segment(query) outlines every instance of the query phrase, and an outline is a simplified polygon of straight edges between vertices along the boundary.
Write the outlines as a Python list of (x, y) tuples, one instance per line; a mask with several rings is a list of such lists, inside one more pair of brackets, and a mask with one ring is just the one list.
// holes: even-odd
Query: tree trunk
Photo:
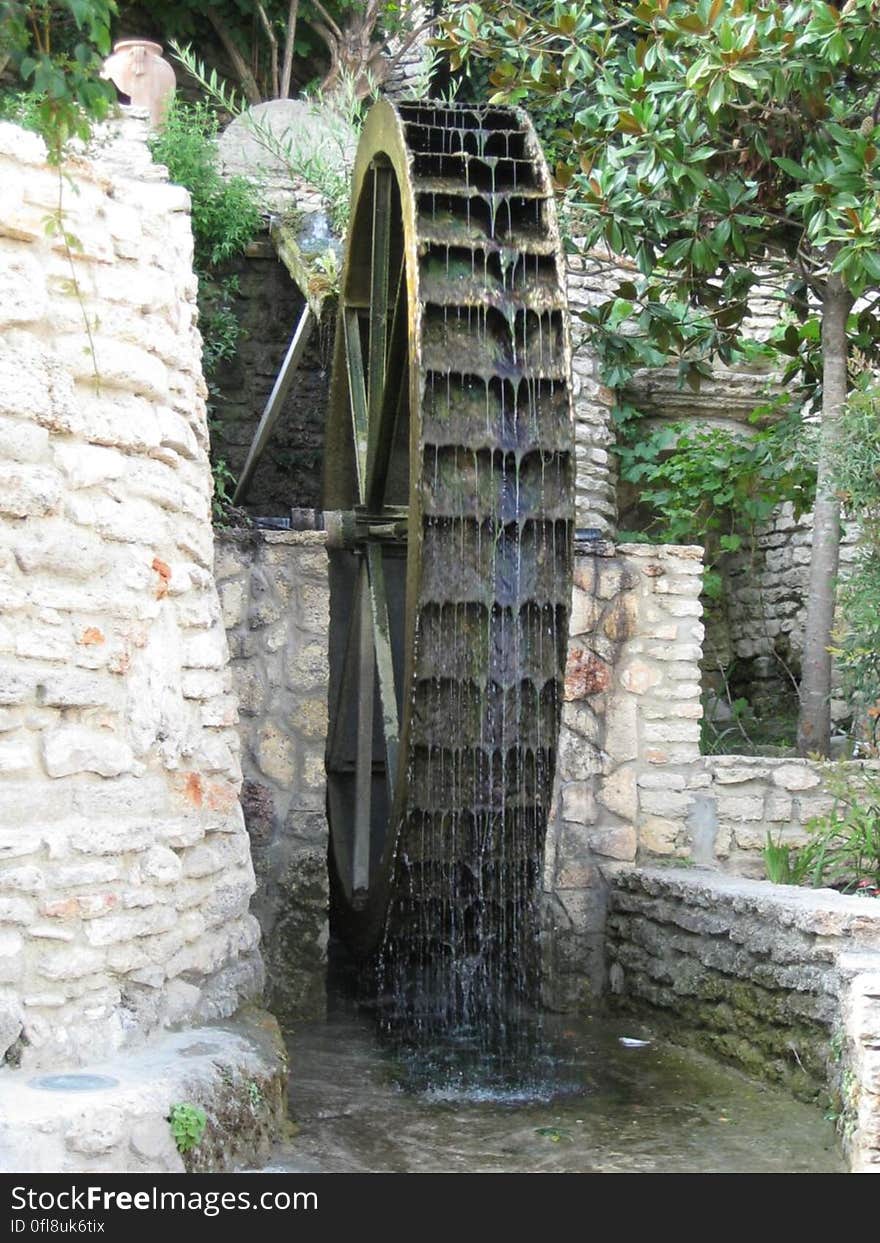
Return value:
[(299, 0), (290, 0), (290, 5), (287, 24), (280, 87), (280, 98), (288, 98), (290, 93), (296, 29), (298, 16)]
[(840, 504), (834, 489), (832, 452), (838, 436), (839, 422), (847, 397), (847, 317), (854, 301), (838, 276), (830, 275), (822, 299), (823, 398), (817, 477), (816, 503), (814, 507), (808, 602), (803, 654), (798, 727), (798, 750), (800, 755), (811, 753), (828, 755), (830, 743), (831, 658), (829, 651), (834, 615), (840, 544)]
[(219, 15), (213, 7), (207, 5), (204, 10), (205, 15), (213, 26), (228, 55), (241, 84), (242, 90), (249, 104), (253, 105), (262, 102), (262, 96), (255, 78), (250, 68), (234, 42), (228, 29)]

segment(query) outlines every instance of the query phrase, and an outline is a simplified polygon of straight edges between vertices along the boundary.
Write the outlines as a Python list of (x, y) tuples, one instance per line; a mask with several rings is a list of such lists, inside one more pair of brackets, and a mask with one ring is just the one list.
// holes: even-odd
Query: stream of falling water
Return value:
[(414, 161), (414, 187), (419, 216), (423, 352), (421, 443), (423, 582), (417, 608), (407, 807), (401, 827), (390, 909), (378, 966), (378, 1007), (381, 1023), (400, 1053), (413, 1046), (460, 1068), (467, 1059), (499, 1090), (527, 1074), (543, 1044), (540, 1004), (540, 905), (544, 840), (554, 777), (570, 587), (573, 523), (572, 438), (567, 347), (563, 318), (565, 295), (549, 177), (523, 115), (492, 108), (451, 108), (411, 105), (400, 107)]

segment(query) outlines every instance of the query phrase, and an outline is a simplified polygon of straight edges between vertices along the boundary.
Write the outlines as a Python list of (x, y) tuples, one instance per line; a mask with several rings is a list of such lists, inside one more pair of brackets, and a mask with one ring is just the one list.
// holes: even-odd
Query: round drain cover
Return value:
[(119, 1080), (112, 1077), (92, 1074), (78, 1073), (64, 1073), (66, 1074), (46, 1075), (29, 1081), (29, 1086), (42, 1090), (53, 1091), (83, 1092), (109, 1089), (118, 1086)]

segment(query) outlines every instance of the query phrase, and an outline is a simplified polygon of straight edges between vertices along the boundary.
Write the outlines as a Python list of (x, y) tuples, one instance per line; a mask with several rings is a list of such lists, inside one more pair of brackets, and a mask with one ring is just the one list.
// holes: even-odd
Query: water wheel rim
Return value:
[[(417, 644), (422, 590), (425, 517), (423, 406), (426, 384), (423, 347), (427, 307), (423, 297), (420, 263), (426, 249), (419, 232), (419, 194), (415, 166), (417, 159), (408, 141), (407, 127), (418, 126), (434, 105), (395, 107), (383, 101), (370, 111), (359, 146), (353, 178), (351, 224), (348, 238), (334, 362), (326, 461), (325, 508), (344, 510), (357, 498), (363, 510), (369, 510), (370, 479), (358, 476), (357, 424), (350, 363), (352, 304), (363, 300), (365, 275), (363, 203), (378, 166), (390, 170), (399, 199), (400, 246), (407, 305), (407, 379), (409, 444), (408, 535), (406, 559), (405, 620), (402, 635), (404, 665), (396, 684), (399, 717), (393, 783), (394, 791), (380, 857), (374, 857), (365, 888), (352, 883), (352, 844), (341, 822), (346, 814), (334, 800), (333, 747), (328, 747), (329, 812), (331, 823), (331, 874), (337, 898), (337, 929), (362, 957), (374, 950), (387, 926), (394, 889), (395, 857), (407, 814), (408, 772), (412, 754), (413, 697), (417, 671)], [(555, 266), (557, 296), (565, 284), (549, 176), (529, 121), (519, 110), (493, 111), (505, 124), (519, 127), (529, 160), (537, 167), (536, 218), (546, 215), (544, 250)], [(566, 398), (567, 435), (571, 436), (568, 326), (564, 318), (560, 330), (559, 371)], [(331, 734), (339, 711), (339, 686), (333, 687), (331, 673)], [(573, 513), (564, 518), (569, 569)], [(369, 456), (370, 428), (361, 434), (361, 457)], [(491, 234), (494, 238), (496, 202), (491, 202)], [(501, 262), (504, 277), (504, 248), (493, 244)], [(557, 656), (553, 673), (560, 682), (562, 670)], [(372, 364), (369, 358), (362, 364), (362, 374), (370, 374)], [(365, 553), (364, 561), (376, 558), (375, 549)], [(371, 254), (376, 248), (375, 232), (370, 237)], [(371, 578), (368, 568), (361, 574), (365, 583)], [(368, 465), (359, 474), (370, 475)]]

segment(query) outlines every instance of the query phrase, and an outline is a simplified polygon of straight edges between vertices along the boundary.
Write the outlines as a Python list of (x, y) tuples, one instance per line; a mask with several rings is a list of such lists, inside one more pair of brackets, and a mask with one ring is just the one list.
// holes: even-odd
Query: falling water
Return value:
[(549, 178), (528, 122), (514, 109), (401, 105), (412, 160), (418, 219), (422, 313), (422, 568), (416, 622), (407, 802), (399, 829), (396, 868), (378, 970), (381, 1022), (402, 1044), (492, 1054), (505, 1073), (519, 1064), (531, 1044), (540, 1003), (540, 904), (544, 841), (555, 768), (572, 560), (572, 440), (563, 276)]

